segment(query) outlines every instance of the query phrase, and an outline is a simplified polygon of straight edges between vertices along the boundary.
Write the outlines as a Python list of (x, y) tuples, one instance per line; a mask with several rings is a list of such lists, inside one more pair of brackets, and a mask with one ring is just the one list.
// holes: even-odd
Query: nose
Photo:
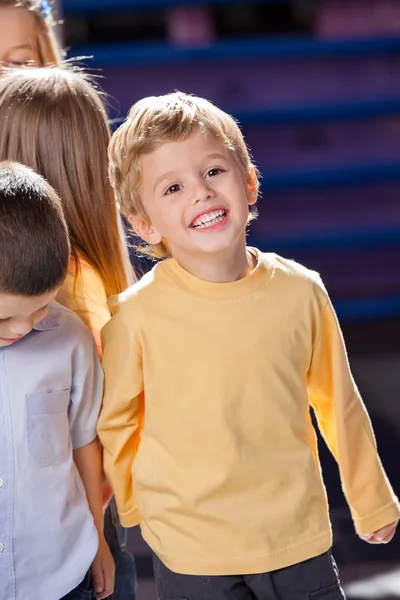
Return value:
[(192, 200), (193, 204), (197, 204), (197, 203), (206, 201), (212, 199), (215, 195), (214, 191), (212, 187), (207, 180), (200, 178), (196, 183), (193, 192)]
[(28, 334), (33, 328), (34, 324), (34, 320), (31, 318), (25, 318), (23, 319), (13, 320), (9, 328), (12, 333), (16, 336), (23, 336)]

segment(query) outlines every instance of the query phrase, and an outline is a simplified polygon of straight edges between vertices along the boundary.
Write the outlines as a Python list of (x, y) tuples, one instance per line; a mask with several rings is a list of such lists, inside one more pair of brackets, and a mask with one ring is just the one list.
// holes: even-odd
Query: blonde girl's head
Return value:
[(31, 64), (36, 66), (57, 65), (61, 60), (62, 54), (54, 34), (54, 22), (51, 6), (47, 0), (0, 0), (0, 65), (12, 65)]
[(84, 74), (67, 67), (30, 68), (7, 69), (0, 79), (0, 160), (13, 160), (29, 166), (42, 175), (60, 195), (70, 235), (72, 255), (79, 271), (81, 256), (94, 268), (101, 278), (108, 296), (119, 293), (127, 287), (129, 275), (123, 241), (121, 237), (119, 213), (108, 178), (108, 166), (107, 151), (110, 135), (106, 112), (99, 94)]

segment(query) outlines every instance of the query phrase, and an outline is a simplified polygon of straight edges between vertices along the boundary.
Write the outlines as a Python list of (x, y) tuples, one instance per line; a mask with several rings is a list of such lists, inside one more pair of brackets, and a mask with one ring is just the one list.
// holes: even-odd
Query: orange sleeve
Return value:
[(77, 314), (91, 331), (94, 337), (100, 358), (102, 357), (102, 347), (100, 333), (102, 328), (108, 321), (111, 317), (110, 311), (107, 304), (107, 298), (102, 281), (96, 272), (88, 265), (82, 261), (82, 269), (76, 281), (74, 272), (69, 272), (65, 281), (58, 293), (56, 299), (59, 303), (65, 306)]

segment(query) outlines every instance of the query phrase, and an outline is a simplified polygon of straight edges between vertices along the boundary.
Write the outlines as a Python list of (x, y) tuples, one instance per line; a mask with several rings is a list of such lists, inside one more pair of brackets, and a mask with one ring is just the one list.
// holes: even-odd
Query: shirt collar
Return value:
[(34, 326), (33, 329), (37, 331), (45, 331), (57, 328), (59, 325), (58, 321), (54, 318), (48, 315), (45, 317)]

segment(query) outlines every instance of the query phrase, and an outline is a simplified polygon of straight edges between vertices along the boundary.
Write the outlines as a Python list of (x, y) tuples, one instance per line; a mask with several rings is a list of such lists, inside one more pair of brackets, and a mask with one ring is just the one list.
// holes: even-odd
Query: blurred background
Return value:
[[(248, 242), (297, 260), (320, 272), (330, 292), (341, 322), (353, 371), (373, 421), (381, 457), (398, 495), (400, 491), (400, 243), (400, 0), (131, 0), (64, 0), (58, 3), (61, 35), (70, 57), (85, 56), (84, 64), (101, 76), (100, 84), (110, 96), (110, 112), (115, 124), (124, 117), (131, 104), (142, 97), (179, 90), (207, 97), (240, 120), (245, 137), (263, 177), (258, 221), (252, 223)], [(331, 508), (335, 540), (334, 550), (348, 598), (400, 598), (400, 535), (388, 546), (370, 547), (355, 536), (338, 477), (336, 466), (321, 440), (320, 452)], [(136, 557), (139, 576), (139, 600), (155, 599), (150, 554), (136, 529), (130, 532), (129, 545)]]

